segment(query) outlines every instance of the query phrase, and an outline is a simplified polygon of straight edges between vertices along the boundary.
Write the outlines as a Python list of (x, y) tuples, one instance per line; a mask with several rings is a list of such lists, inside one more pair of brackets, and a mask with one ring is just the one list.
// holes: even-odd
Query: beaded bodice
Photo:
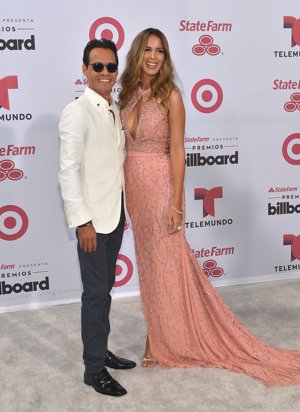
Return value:
[[(169, 153), (169, 147), (170, 137), (167, 111), (157, 98), (150, 98), (150, 89), (144, 90), (138, 88), (133, 95), (125, 108), (121, 112), (121, 116), (126, 138), (126, 151), (134, 151), (160, 153)], [(128, 120), (131, 115), (134, 116), (138, 116), (135, 123), (137, 129), (130, 133), (128, 129)], [(134, 110), (137, 104), (140, 105), (139, 110)]]

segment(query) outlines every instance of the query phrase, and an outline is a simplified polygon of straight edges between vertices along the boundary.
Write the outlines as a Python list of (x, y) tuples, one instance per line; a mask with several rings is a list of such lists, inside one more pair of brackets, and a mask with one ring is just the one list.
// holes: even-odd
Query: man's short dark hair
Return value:
[(83, 55), (83, 62), (85, 66), (88, 66), (89, 62), (90, 53), (92, 49), (96, 48), (100, 48), (109, 49), (114, 53), (116, 60), (117, 65), (119, 64), (116, 46), (114, 42), (110, 40), (104, 39), (94, 39), (89, 41), (85, 47)]

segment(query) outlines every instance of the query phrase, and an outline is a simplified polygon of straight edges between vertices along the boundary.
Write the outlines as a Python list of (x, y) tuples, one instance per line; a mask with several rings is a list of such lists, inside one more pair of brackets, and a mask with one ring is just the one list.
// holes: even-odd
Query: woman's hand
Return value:
[(183, 217), (181, 213), (176, 212), (171, 206), (168, 211), (167, 216), (168, 228), (169, 234), (174, 234), (181, 230), (182, 228), (182, 223)]

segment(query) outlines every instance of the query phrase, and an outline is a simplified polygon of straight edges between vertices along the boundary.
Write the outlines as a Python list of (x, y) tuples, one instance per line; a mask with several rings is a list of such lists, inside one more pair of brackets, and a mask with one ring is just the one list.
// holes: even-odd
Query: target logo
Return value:
[(222, 187), (216, 187), (209, 190), (208, 190), (204, 188), (195, 188), (194, 191), (194, 199), (197, 200), (203, 200), (203, 217), (204, 217), (208, 216), (206, 215), (215, 216), (215, 199), (224, 197), (223, 196), (223, 191)]
[(291, 46), (293, 47), (297, 45), (300, 46), (300, 19), (296, 19), (295, 17), (289, 16), (284, 16), (283, 24), (284, 28), (288, 28), (291, 29)]
[(211, 259), (206, 261), (203, 264), (203, 270), (207, 277), (211, 276), (214, 277), (221, 277), (224, 273), (224, 269), (220, 267), (217, 266), (217, 262), (214, 260)]
[(286, 138), (283, 144), (282, 149), (282, 153), (284, 157), (287, 162), (293, 165), (300, 165), (300, 133), (294, 133)]
[(10, 110), (9, 96), (8, 90), (13, 89), (18, 89), (18, 77), (14, 75), (10, 75), (12, 76), (7, 76), (1, 79), (0, 80), (0, 107), (2, 107), (8, 110)]
[(192, 49), (193, 54), (198, 55), (196, 56), (201, 56), (205, 54), (210, 54), (208, 55), (214, 56), (218, 55), (221, 51), (221, 47), (216, 44), (214, 44), (214, 40), (212, 36), (208, 35), (201, 35), (199, 39), (199, 44), (194, 45)]
[(283, 236), (283, 245), (290, 245), (291, 247), (291, 261), (296, 260), (294, 259), (300, 260), (300, 235), (295, 236), (295, 235), (290, 234), (286, 234), (284, 235)]
[(7, 205), (0, 208), (0, 238), (7, 241), (11, 241), (16, 240), (22, 237), (26, 232), (28, 228), (28, 217), (24, 210), (17, 206), (13, 205)]
[(284, 109), (288, 112), (293, 112), (297, 110), (299, 110), (300, 112), (300, 93), (293, 93), (291, 96), (289, 101), (284, 104)]
[(24, 175), (23, 171), (20, 170), (15, 168), (15, 163), (11, 160), (6, 159), (8, 160), (4, 160), (0, 161), (0, 181), (2, 181), (6, 179), (15, 180), (20, 180)]
[(97, 38), (101, 39), (102, 38), (114, 41), (116, 45), (117, 51), (121, 48), (124, 42), (125, 36), (124, 30), (122, 26), (118, 21), (113, 18), (109, 17), (101, 17), (94, 22), (91, 27), (89, 32), (89, 36), (90, 40)]
[(132, 277), (133, 273), (133, 266), (131, 260), (126, 256), (122, 254), (119, 254), (118, 257), (116, 265), (116, 270), (115, 275), (117, 279), (116, 280), (114, 284), (114, 287), (119, 287), (124, 285), (129, 282)]
[(191, 99), (194, 106), (197, 110), (203, 113), (211, 113), (216, 111), (221, 105), (223, 101), (223, 92), (221, 86), (215, 81), (211, 79), (202, 79), (194, 85), (191, 94)]

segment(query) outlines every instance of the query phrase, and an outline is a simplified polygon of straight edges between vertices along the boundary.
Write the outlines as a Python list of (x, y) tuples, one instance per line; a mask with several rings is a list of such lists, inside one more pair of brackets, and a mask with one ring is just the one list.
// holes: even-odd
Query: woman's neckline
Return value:
[(138, 90), (139, 94), (145, 95), (146, 94), (150, 93), (151, 91), (151, 87), (149, 87), (145, 89), (142, 88), (140, 84), (138, 87)]

